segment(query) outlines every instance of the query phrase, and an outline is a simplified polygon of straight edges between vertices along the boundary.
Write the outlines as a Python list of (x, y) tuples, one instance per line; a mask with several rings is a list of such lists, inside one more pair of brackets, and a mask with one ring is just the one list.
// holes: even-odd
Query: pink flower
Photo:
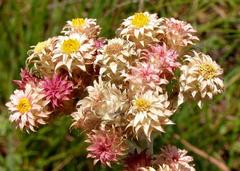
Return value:
[(89, 158), (93, 158), (94, 160), (94, 164), (98, 162), (99, 160), (102, 164), (106, 165), (111, 166), (110, 162), (116, 162), (120, 156), (124, 154), (123, 152), (125, 151), (125, 146), (123, 142), (123, 139), (114, 131), (110, 131), (96, 130), (89, 134), (88, 135), (88, 139), (85, 141), (91, 144), (90, 145), (87, 149), (87, 151), (90, 153), (86, 156)]
[(43, 87), (43, 93), (46, 95), (46, 99), (50, 101), (51, 104), (54, 109), (58, 107), (62, 107), (63, 106), (63, 102), (70, 99), (70, 96), (72, 92), (73, 88), (73, 84), (72, 82), (67, 80), (67, 77), (63, 78), (59, 75), (55, 74), (51, 79), (49, 78), (45, 78), (41, 83), (42, 89)]
[(10, 121), (16, 123), (17, 127), (19, 127), (22, 131), (24, 128), (27, 132), (32, 131), (36, 131), (35, 129), (39, 127), (39, 126), (47, 123), (48, 119), (48, 118), (51, 113), (52, 112), (48, 111), (46, 107), (49, 102), (49, 101), (45, 100), (45, 96), (42, 92), (42, 90), (38, 87), (34, 87), (30, 84), (26, 84), (25, 89), (23, 90), (15, 90), (13, 94), (10, 96), (10, 100), (6, 105), (11, 113), (11, 114), (9, 118)]
[(131, 75), (136, 78), (132, 81), (139, 82), (139, 83), (142, 82), (148, 83), (153, 82), (159, 82), (160, 79), (158, 74), (159, 72), (159, 70), (154, 67), (155, 66), (147, 63), (139, 63), (136, 67), (132, 67), (131, 74)]
[(21, 74), (20, 72), (21, 80), (13, 80), (13, 84), (14, 83), (18, 85), (19, 89), (23, 90), (25, 89), (25, 85), (29, 83), (30, 84), (34, 85), (38, 82), (38, 78), (37, 78), (32, 75), (31, 74), (27, 69), (21, 69)]
[(137, 153), (137, 151), (136, 151), (133, 153), (128, 155), (124, 161), (125, 165), (125, 169), (123, 170), (128, 171), (139, 171), (139, 168), (144, 167), (151, 166), (151, 162), (152, 160), (151, 156), (146, 153), (146, 150), (142, 151), (141, 153)]
[(182, 46), (186, 46), (189, 44), (194, 44), (194, 41), (199, 40), (198, 37), (194, 35), (196, 32), (196, 30), (188, 23), (184, 21), (179, 20), (172, 18), (165, 18), (161, 23), (163, 28), (165, 39), (167, 39), (168, 44), (172, 46), (170, 47)]
[(137, 66), (131, 68), (131, 72), (130, 74), (126, 74), (126, 81), (129, 81), (131, 86), (136, 88), (139, 86), (143, 86), (146, 88), (154, 88), (155, 86), (168, 83), (166, 79), (162, 79), (160, 76), (160, 71), (154, 64), (148, 63), (142, 62), (144, 63), (138, 63)]
[(195, 170), (192, 164), (190, 164), (193, 160), (194, 159), (190, 156), (187, 156), (187, 151), (185, 150), (178, 149), (177, 147), (168, 145), (168, 146), (165, 147), (161, 149), (161, 155), (160, 153), (157, 157), (157, 164), (165, 164), (169, 165), (172, 170), (175, 171), (195, 171)]
[(178, 55), (177, 52), (171, 49), (168, 49), (166, 45), (164, 44), (162, 45), (158, 45), (152, 46), (146, 51), (145, 51), (143, 59), (147, 60), (150, 63), (154, 64), (155, 68), (159, 69), (160, 71), (160, 76), (163, 77), (167, 77), (170, 75), (172, 75), (174, 70), (180, 66), (180, 64), (181, 63), (177, 62)]

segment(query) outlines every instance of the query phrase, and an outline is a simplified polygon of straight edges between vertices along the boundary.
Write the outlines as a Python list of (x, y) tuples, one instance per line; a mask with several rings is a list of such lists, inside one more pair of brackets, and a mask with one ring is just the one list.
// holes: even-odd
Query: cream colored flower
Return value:
[(167, 165), (163, 164), (162, 167), (160, 164), (158, 169), (155, 169), (152, 167), (140, 168), (139, 171), (172, 171), (172, 169)]
[(93, 86), (91, 86), (87, 87), (88, 95), (88, 96), (79, 101), (77, 105), (78, 106), (83, 108), (83, 111), (91, 111), (91, 112), (102, 120), (102, 124), (109, 123), (109, 122), (114, 123), (115, 123), (122, 118), (121, 117), (126, 110), (128, 106), (127, 103), (127, 99), (126, 92), (124, 91), (119, 90), (115, 85), (110, 83), (111, 82), (103, 82), (100, 77), (98, 82), (94, 80)]
[(154, 92), (150, 90), (146, 92), (141, 94), (137, 94), (132, 101), (132, 104), (127, 115), (129, 119), (130, 118), (129, 122), (128, 127), (132, 127), (133, 131), (136, 133), (136, 137), (140, 137), (138, 136), (143, 132), (150, 142), (151, 133), (154, 131), (164, 132), (164, 128), (163, 130), (164, 125), (174, 124), (173, 123), (169, 118), (173, 113), (174, 112), (168, 109), (170, 104), (167, 94), (159, 94), (158, 92)]
[(46, 105), (50, 102), (45, 100), (44, 99), (45, 95), (42, 94), (40, 89), (36, 87), (32, 87), (31, 83), (25, 86), (25, 90), (15, 90), (13, 95), (10, 96), (10, 102), (6, 103), (6, 105), (8, 108), (8, 110), (12, 112), (12, 113), (9, 118), (11, 122), (15, 122), (17, 126), (18, 127), (23, 130), (24, 128), (27, 132), (31, 131), (35, 131), (35, 128), (39, 127), (42, 124), (46, 124), (50, 113), (52, 112), (47, 111)]
[(77, 111), (71, 114), (72, 117), (74, 122), (72, 123), (71, 127), (79, 128), (83, 129), (83, 130), (88, 132), (93, 130), (94, 129), (98, 129), (100, 125), (101, 121), (101, 118), (100, 118), (93, 113), (90, 109), (91, 108), (87, 108), (83, 109), (83, 107), (79, 106), (77, 106)]
[(160, 165), (158, 171), (172, 171), (172, 169), (167, 165), (163, 164), (161, 167)]
[(37, 43), (35, 46), (32, 46), (32, 49), (28, 51), (28, 53), (29, 57), (27, 58), (26, 63), (27, 67), (32, 68), (30, 69), (34, 72), (36, 71), (39, 73), (43, 76), (51, 76), (54, 72), (54, 68), (55, 70), (56, 63), (53, 62), (52, 59), (54, 47), (55, 47), (57, 38), (56, 37), (52, 37), (45, 41)]
[(126, 38), (126, 39), (134, 42), (138, 48), (143, 48), (149, 45), (154, 42), (158, 42), (157, 35), (158, 35), (163, 32), (160, 28), (160, 23), (158, 19), (157, 14), (150, 14), (147, 12), (139, 12), (141, 13), (136, 13), (132, 16), (131, 16), (124, 20), (117, 32), (120, 37)]
[(213, 95), (219, 94), (223, 92), (224, 86), (222, 78), (221, 80), (221, 76), (223, 73), (223, 69), (221, 69), (219, 65), (214, 61), (213, 61), (211, 57), (202, 53), (198, 53), (194, 51), (193, 52), (193, 56), (186, 55), (186, 59), (184, 60), (188, 63), (187, 64), (180, 67), (182, 73), (179, 82), (180, 82), (179, 105), (183, 102), (185, 98), (187, 98), (194, 99), (198, 101), (198, 104), (201, 108), (202, 100), (205, 99), (212, 99)]
[(134, 61), (134, 59), (136, 59), (137, 54), (134, 43), (131, 42), (120, 38), (116, 38), (108, 40), (107, 44), (103, 46), (104, 47), (100, 50), (100, 54), (97, 57), (95, 62), (100, 64), (100, 75), (105, 76), (105, 75), (112, 80), (118, 79), (119, 80), (122, 74), (128, 72), (128, 70), (130, 66)]
[(77, 33), (83, 34), (87, 36), (89, 38), (95, 38), (99, 35), (100, 31), (100, 26), (96, 24), (96, 19), (80, 18), (75, 18), (70, 21), (67, 21), (67, 23), (64, 27), (62, 31), (65, 35), (69, 35)]
[(188, 23), (184, 21), (179, 20), (172, 18), (164, 18), (160, 20), (161, 24), (161, 29), (163, 30), (164, 34), (162, 34), (162, 37), (167, 40), (166, 41), (168, 45), (169, 46), (174, 49), (177, 49), (179, 45), (180, 47), (189, 45), (190, 44), (194, 44), (194, 41), (199, 40), (197, 36), (193, 35), (196, 33), (196, 30)]
[(57, 63), (55, 68), (56, 70), (63, 67), (69, 71), (70, 75), (74, 68), (79, 68), (84, 71), (86, 71), (86, 67), (85, 65), (94, 63), (93, 62), (93, 56), (95, 48), (94, 47), (94, 43), (92, 39), (88, 39), (85, 35), (73, 34), (69, 35), (71, 36), (59, 36), (58, 39), (58, 43), (57, 41), (56, 47), (53, 52), (53, 61)]

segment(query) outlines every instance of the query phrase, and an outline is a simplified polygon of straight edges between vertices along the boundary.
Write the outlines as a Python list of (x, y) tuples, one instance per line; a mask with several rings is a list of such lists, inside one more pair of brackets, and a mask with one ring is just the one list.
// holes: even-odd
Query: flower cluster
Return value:
[(111, 39), (100, 37), (100, 28), (95, 19), (83, 18), (75, 18), (67, 22), (62, 31), (63, 35), (59, 35), (38, 43), (29, 50), (26, 62), (26, 68), (21, 71), (21, 80), (12, 81), (19, 87), (11, 96), (9, 101), (6, 105), (11, 113), (10, 121), (15, 123), (17, 127), (28, 132), (34, 131), (43, 124), (47, 124), (62, 112), (73, 119), (72, 128), (81, 129), (87, 135), (86, 141), (89, 145), (87, 149), (88, 153), (87, 157), (93, 159), (95, 163), (99, 162), (104, 165), (110, 166), (114, 163), (118, 163), (122, 158), (124, 163), (124, 169), (134, 171), (142, 170), (156, 171), (194, 171), (193, 158), (186, 155), (187, 151), (169, 145), (163, 148), (159, 154), (154, 155), (149, 146), (140, 147), (135, 144), (153, 144), (155, 135), (164, 133), (167, 126), (174, 124), (171, 118), (176, 112), (181, 104), (187, 100), (196, 101), (201, 108), (203, 100), (211, 99), (215, 95), (222, 93), (224, 87), (222, 77), (223, 71), (218, 64), (207, 55), (197, 51), (189, 51), (198, 39), (196, 31), (189, 23), (172, 18), (160, 18), (155, 14), (151, 14), (147, 12), (139, 12), (125, 19), (118, 29), (116, 37)]

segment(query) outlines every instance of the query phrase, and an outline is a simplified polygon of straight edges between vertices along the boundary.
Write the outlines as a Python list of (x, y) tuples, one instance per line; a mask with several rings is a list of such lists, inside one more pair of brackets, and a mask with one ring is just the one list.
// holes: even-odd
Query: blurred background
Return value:
[(240, 0), (135, 0), (0, 0), (0, 123), (0, 171), (32, 171), (51, 170), (55, 171), (62, 170), (72, 171), (77, 170), (121, 170), (121, 166), (115, 165), (111, 169), (92, 165), (92, 160), (86, 159), (86, 145), (83, 141), (83, 135), (78, 131), (74, 130), (70, 131), (69, 126), (72, 122), (70, 117), (65, 116), (42, 128), (36, 133), (28, 134), (15, 129), (8, 119), (9, 114), (4, 106), (15, 87), (11, 81), (19, 78), (20, 67), (24, 67), (25, 61), (29, 47), (52, 36), (58, 35), (66, 21), (76, 17), (97, 18), (99, 24), (102, 28), (102, 36), (113, 37), (116, 29), (120, 24), (122, 20), (140, 9), (154, 13), (158, 13), (159, 17), (174, 17), (192, 23), (193, 27), (198, 30), (198, 35), (201, 39), (196, 48), (212, 56), (224, 69), (225, 90), (224, 94), (216, 97), (212, 101), (206, 102), (201, 110), (193, 103), (183, 105), (172, 120), (177, 124), (167, 128), (166, 133), (156, 139), (154, 146), (156, 152), (163, 144), (173, 144), (182, 148), (186, 148), (195, 159), (196, 169), (200, 171), (214, 171), (223, 170), (240, 171), (240, 47)]

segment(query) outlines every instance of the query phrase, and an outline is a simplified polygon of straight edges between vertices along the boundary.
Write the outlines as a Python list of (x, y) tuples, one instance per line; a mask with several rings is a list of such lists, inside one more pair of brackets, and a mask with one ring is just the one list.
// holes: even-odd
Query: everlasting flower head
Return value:
[(157, 19), (157, 15), (155, 14), (150, 14), (147, 12), (138, 12), (140, 13), (136, 13), (133, 15), (124, 20), (125, 21), (121, 24), (130, 28), (132, 28), (141, 31), (144, 29), (149, 29), (154, 28), (156, 23), (158, 23)]
[(159, 164), (158, 169), (156, 169), (152, 167), (143, 167), (138, 170), (141, 171), (174, 171), (167, 165), (163, 164), (162, 166), (160, 165)]
[(30, 85), (35, 86), (36, 83), (37, 85), (38, 79), (39, 78), (37, 78), (32, 75), (31, 74), (27, 69), (21, 69), (21, 74), (20, 72), (21, 80), (13, 80), (13, 84), (14, 83), (18, 85), (19, 89), (24, 90), (27, 83), (28, 84), (32, 84)]
[(23, 130), (24, 128), (27, 132), (31, 131), (35, 131), (35, 128), (42, 124), (46, 124), (48, 122), (46, 122), (51, 112), (47, 111), (46, 107), (49, 102), (50, 101), (44, 100), (45, 96), (38, 87), (34, 87), (33, 88), (31, 84), (26, 84), (25, 89), (23, 90), (16, 90), (13, 92), (15, 93), (10, 96), (10, 101), (5, 105), (9, 108), (7, 109), (12, 112), (12, 113), (9, 118), (11, 122), (15, 122), (17, 126), (18, 127)]
[(178, 55), (176, 51), (172, 49), (167, 48), (166, 44), (162, 44), (164, 45), (156, 45), (152, 46), (147, 50), (145, 51), (143, 59), (147, 60), (150, 63), (154, 64), (156, 68), (160, 70), (160, 76), (163, 77), (167, 77), (168, 75), (172, 75), (174, 70), (180, 66), (180, 63), (177, 61)]
[(102, 50), (100, 50), (100, 54), (97, 57), (95, 62), (100, 64), (101, 68), (100, 69), (100, 74), (102, 75), (106, 75), (113, 80), (117, 78), (121, 77), (121, 73), (129, 71), (128, 70), (128, 68), (131, 63), (133, 63), (134, 59), (135, 59), (137, 54), (134, 43), (131, 42), (120, 38), (116, 38), (108, 40), (107, 44), (103, 46)]
[(79, 107), (80, 106), (84, 108), (82, 109), (90, 109), (96, 116), (100, 117), (102, 121), (107, 123), (110, 122), (117, 123), (115, 122), (119, 120), (117, 118), (121, 117), (121, 114), (125, 112), (127, 107), (127, 97), (126, 92), (122, 91), (115, 86), (116, 85), (109, 83), (111, 82), (105, 82), (100, 78), (99, 77), (99, 81), (94, 81), (94, 85), (92, 86), (87, 87), (87, 90), (89, 95), (78, 102)]
[(77, 33), (78, 34), (83, 34), (87, 36), (89, 38), (95, 38), (99, 35), (100, 31), (100, 26), (96, 24), (96, 19), (80, 18), (75, 18), (73, 19), (67, 22), (67, 23), (64, 27), (62, 31), (65, 35), (69, 35)]
[(147, 89), (152, 88), (150, 89), (155, 89), (156, 86), (159, 86), (163, 84), (167, 84), (169, 82), (165, 79), (160, 77), (161, 72), (154, 64), (142, 62), (138, 62), (136, 66), (131, 67), (130, 73), (125, 76), (126, 77), (125, 81), (128, 81), (130, 84), (131, 89), (135, 90), (134, 91), (138, 89)]
[(185, 22), (186, 21), (177, 20), (173, 18), (164, 18), (161, 22), (161, 29), (162, 29), (164, 33), (162, 35), (166, 40), (168, 45), (173, 48), (175, 47), (176, 49), (179, 45), (181, 47), (186, 46), (190, 44), (194, 44), (194, 41), (199, 40), (197, 36), (193, 36), (196, 31), (190, 24)]
[(92, 133), (88, 134), (88, 137), (86, 141), (87, 142), (90, 144), (88, 148), (87, 147), (88, 155), (87, 157), (92, 158), (94, 159), (94, 163), (97, 163), (99, 160), (102, 164), (110, 166), (112, 162), (117, 162), (120, 156), (121, 158), (122, 154), (123, 156), (126, 149), (126, 147), (120, 134), (119, 136), (118, 133), (114, 131), (94, 130)]
[(63, 105), (64, 101), (69, 100), (73, 89), (73, 84), (72, 82), (67, 80), (67, 77), (64, 78), (59, 75), (55, 74), (52, 78), (47, 78), (47, 77), (42, 81), (41, 82), (41, 86), (45, 95), (47, 100), (51, 102), (50, 103), (53, 109), (64, 106)]
[(160, 164), (158, 171), (173, 171), (168, 165), (164, 164), (161, 166)]
[(93, 130), (94, 129), (98, 129), (100, 127), (101, 119), (101, 118), (97, 116), (88, 108), (82, 109), (84, 108), (80, 106), (80, 108), (78, 105), (77, 110), (77, 111), (71, 114), (72, 117), (74, 121), (71, 126), (71, 127), (80, 128), (84, 130), (85, 131), (89, 132)]
[(156, 36), (161, 33), (161, 31), (159, 27), (159, 21), (156, 14), (150, 14), (147, 12), (139, 12), (141, 13), (136, 13), (132, 16), (131, 16), (124, 20), (117, 32), (122, 37), (134, 42), (138, 48), (142, 48), (147, 46), (148, 44), (153, 42), (157, 42)]
[(179, 149), (174, 146), (171, 146), (169, 145), (161, 149), (161, 155), (160, 153), (157, 157), (157, 164), (167, 164), (172, 170), (173, 171), (196, 171), (191, 163), (192, 161), (193, 163), (193, 159), (192, 157), (187, 155), (187, 152), (188, 151)]
[(56, 37), (52, 37), (45, 41), (37, 43), (37, 45), (36, 46), (32, 46), (32, 49), (28, 51), (29, 56), (26, 61), (27, 67), (31, 68), (31, 70), (36, 71), (42, 75), (40, 76), (50, 76), (54, 73), (55, 65), (56, 65), (52, 60), (52, 54), (56, 44)]
[(194, 51), (193, 56), (186, 55), (186, 60), (187, 64), (182, 66), (181, 66), (180, 70), (181, 68), (182, 73), (180, 77), (180, 85), (179, 104), (183, 103), (184, 98), (196, 99), (198, 101), (198, 105), (201, 107), (202, 98), (203, 99), (211, 99), (213, 96), (222, 92), (224, 87), (223, 82), (221, 78), (223, 71), (217, 63), (211, 59), (211, 57), (202, 53), (198, 53)]
[(125, 169), (123, 170), (128, 171), (139, 171), (140, 166), (141, 167), (144, 167), (151, 166), (152, 159), (150, 155), (148, 154), (147, 153), (145, 149), (144, 151), (143, 151), (139, 153), (136, 150), (134, 153), (130, 154), (125, 158), (124, 163)]
[(40, 57), (44, 55), (46, 55), (48, 50), (51, 45), (52, 38), (46, 40), (45, 41), (39, 42), (34, 46), (30, 46), (33, 48), (27, 53), (31, 56), (40, 56)]
[(85, 65), (88, 64), (92, 64), (93, 62), (92, 60), (95, 49), (94, 45), (94, 41), (92, 39), (88, 39), (85, 35), (76, 34), (72, 34), (69, 36), (59, 36), (58, 39), (55, 50), (53, 52), (53, 61), (57, 63), (55, 68), (56, 70), (63, 67), (68, 71), (71, 76), (74, 68), (78, 68), (84, 71), (86, 71), (86, 69)]
[(137, 94), (132, 101), (132, 105), (129, 110), (128, 112), (129, 118), (131, 118), (129, 121), (128, 127), (132, 127), (137, 137), (139, 136), (142, 131), (147, 138), (150, 142), (151, 133), (154, 131), (164, 132), (163, 127), (165, 125), (173, 124), (171, 120), (169, 120), (169, 118), (173, 113), (174, 112), (168, 109), (170, 103), (166, 94), (159, 94), (158, 92), (154, 92), (150, 90), (146, 91), (148, 92)]

